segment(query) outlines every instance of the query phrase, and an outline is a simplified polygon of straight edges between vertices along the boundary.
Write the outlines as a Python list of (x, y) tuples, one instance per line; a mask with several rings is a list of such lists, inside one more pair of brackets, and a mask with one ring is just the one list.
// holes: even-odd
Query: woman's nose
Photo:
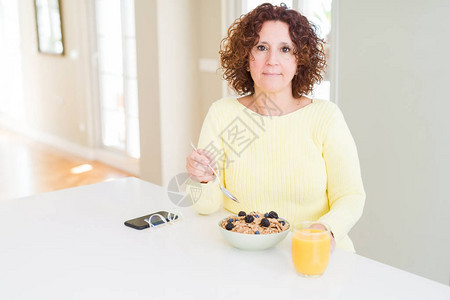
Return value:
[(269, 50), (267, 53), (267, 59), (266, 63), (269, 65), (277, 65), (279, 63), (279, 59), (277, 51)]

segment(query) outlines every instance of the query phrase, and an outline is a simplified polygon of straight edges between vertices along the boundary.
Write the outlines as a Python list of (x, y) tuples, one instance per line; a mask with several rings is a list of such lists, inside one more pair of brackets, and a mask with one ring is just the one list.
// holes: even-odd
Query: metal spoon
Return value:
[[(238, 203), (240, 203), (239, 202), (235, 196), (224, 187), (222, 186), (221, 181), (218, 175), (214, 169), (208, 163), (208, 166), (212, 171), (216, 177), (220, 190), (229, 198), (234, 201)], [(197, 153), (197, 149), (192, 142), (191, 140), (190, 142), (191, 146)]]

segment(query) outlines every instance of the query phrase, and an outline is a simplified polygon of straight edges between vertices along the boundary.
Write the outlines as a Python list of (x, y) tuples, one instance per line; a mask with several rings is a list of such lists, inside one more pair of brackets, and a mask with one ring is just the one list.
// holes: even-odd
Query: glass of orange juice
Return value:
[[(320, 277), (324, 272), (329, 262), (331, 237), (330, 229), (328, 225), (320, 222), (305, 221), (296, 224), (293, 228), (292, 253), (292, 257), (295, 268), (299, 274), (305, 277)], [(316, 226), (318, 225), (324, 225), (322, 226)]]

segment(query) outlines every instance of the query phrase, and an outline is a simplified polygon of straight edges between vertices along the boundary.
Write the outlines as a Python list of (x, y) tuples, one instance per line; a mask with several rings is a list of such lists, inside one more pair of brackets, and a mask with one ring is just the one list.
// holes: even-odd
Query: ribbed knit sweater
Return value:
[(337, 246), (354, 252), (353, 245), (347, 234), (361, 216), (365, 200), (365, 194), (361, 177), (358, 155), (354, 141), (342, 114), (338, 107), (333, 103), (325, 100), (315, 100), (310, 104), (293, 112), (278, 116), (263, 116), (247, 108), (235, 98), (223, 98), (212, 104), (204, 121), (199, 139), (198, 148), (210, 151), (217, 161), (221, 182), (241, 203), (236, 203), (224, 196), (215, 180), (203, 185), (199, 199), (193, 205), (199, 214), (207, 214), (217, 211), (221, 206), (233, 213), (256, 211), (264, 212), (276, 211), (280, 217), (287, 219), (291, 225), (303, 220), (323, 221), (329, 225), (335, 237)]

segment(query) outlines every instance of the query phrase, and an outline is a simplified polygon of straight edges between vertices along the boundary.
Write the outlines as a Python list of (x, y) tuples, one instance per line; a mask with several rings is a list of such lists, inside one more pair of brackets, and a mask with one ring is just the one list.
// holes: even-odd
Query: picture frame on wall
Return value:
[(59, 0), (34, 0), (36, 19), (36, 23), (38, 42), (38, 51), (41, 53), (57, 55), (64, 55), (64, 50), (63, 35), (61, 13), (61, 6)]

